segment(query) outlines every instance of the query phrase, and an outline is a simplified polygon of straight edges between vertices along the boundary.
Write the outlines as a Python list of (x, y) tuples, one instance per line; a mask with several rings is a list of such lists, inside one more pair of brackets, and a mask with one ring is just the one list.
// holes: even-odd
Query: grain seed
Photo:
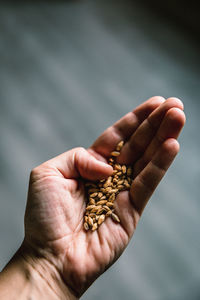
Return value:
[(93, 198), (97, 196), (98, 194), (99, 193), (95, 192), (91, 194), (90, 197), (94, 197)]
[(126, 174), (126, 166), (124, 164), (122, 167), (122, 173), (125, 174)]
[(96, 213), (97, 215), (101, 215), (105, 210), (104, 206), (103, 208), (100, 208)]
[(98, 226), (97, 223), (94, 223), (92, 229), (92, 231), (95, 231), (96, 230)]
[(120, 223), (120, 220), (118, 216), (114, 213), (112, 213), (111, 216), (113, 220), (119, 223)]
[(104, 222), (105, 218), (105, 215), (101, 215), (98, 220), (98, 225), (100, 225)]
[(118, 157), (120, 154), (121, 153), (117, 151), (113, 151), (112, 153), (111, 151), (111, 156)]
[(109, 211), (110, 211), (110, 208), (108, 206), (104, 205), (103, 208), (104, 210)]
[(109, 202), (113, 202), (115, 199), (115, 193), (114, 193), (112, 194), (111, 194), (108, 200)]
[(100, 206), (95, 206), (91, 211), (91, 213), (95, 213), (102, 207)]
[(91, 213), (87, 216), (89, 217), (90, 215), (91, 218), (95, 218), (96, 216), (96, 214), (95, 213)]
[(101, 198), (103, 195), (103, 193), (101, 192), (98, 193), (98, 198)]
[(87, 212), (88, 211), (93, 209), (97, 206), (93, 205), (90, 205), (86, 207)]
[(112, 202), (108, 202), (107, 201), (106, 206), (110, 208), (110, 207), (114, 207), (114, 203)]
[(106, 216), (107, 217), (112, 215), (113, 212), (110, 210), (106, 213), (105, 217)]
[(88, 223), (84, 222), (84, 228), (86, 231), (89, 230), (89, 227)]
[(121, 141), (117, 144), (116, 149), (117, 151), (121, 151), (121, 150), (124, 145), (124, 141), (123, 140)]
[(93, 220), (89, 215), (88, 219), (88, 223), (92, 228), (93, 224)]
[(103, 205), (107, 203), (107, 200), (101, 200), (96, 203), (98, 205)]
[(124, 185), (117, 185), (117, 187), (119, 190), (123, 190), (124, 189)]
[(122, 185), (124, 181), (125, 180), (119, 180), (117, 183), (117, 185)]
[(94, 199), (92, 198), (90, 198), (89, 203), (91, 205), (95, 205), (96, 203)]

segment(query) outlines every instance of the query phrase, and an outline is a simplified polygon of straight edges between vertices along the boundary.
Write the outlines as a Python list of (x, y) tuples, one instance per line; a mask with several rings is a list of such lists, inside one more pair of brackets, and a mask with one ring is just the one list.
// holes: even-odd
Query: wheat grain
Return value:
[(119, 223), (120, 223), (120, 220), (118, 216), (114, 213), (112, 213), (111, 216), (113, 220)]
[(87, 189), (88, 203), (86, 207), (84, 219), (84, 228), (87, 232), (90, 228), (93, 232), (104, 222), (107, 217), (111, 217), (113, 221), (119, 223), (120, 221), (119, 217), (114, 212), (114, 203), (117, 196), (120, 192), (125, 190), (129, 190), (132, 183), (132, 175), (133, 171), (131, 166), (122, 165), (116, 162), (117, 157), (119, 156), (122, 149), (124, 145), (124, 141), (120, 141), (117, 145), (114, 151), (111, 152), (111, 156), (108, 160), (108, 162), (113, 168), (113, 174), (106, 179), (102, 179), (96, 182), (89, 181), (85, 182), (85, 188)]

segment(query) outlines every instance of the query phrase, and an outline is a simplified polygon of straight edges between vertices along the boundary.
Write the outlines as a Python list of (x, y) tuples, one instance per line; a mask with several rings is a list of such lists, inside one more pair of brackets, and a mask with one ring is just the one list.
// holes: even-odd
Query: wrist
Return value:
[(78, 298), (74, 296), (71, 290), (66, 286), (58, 272), (54, 266), (46, 259), (38, 257), (23, 247), (21, 247), (14, 256), (2, 272), (0, 276), (0, 298), (8, 300), (15, 299), (29, 299), (30, 297), (34, 300), (36, 299), (61, 300), (77, 300)]

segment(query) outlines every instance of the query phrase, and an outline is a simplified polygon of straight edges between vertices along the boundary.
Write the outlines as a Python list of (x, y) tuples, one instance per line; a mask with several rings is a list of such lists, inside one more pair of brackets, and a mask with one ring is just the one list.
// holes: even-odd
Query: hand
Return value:
[[(77, 148), (71, 150), (38, 166), (31, 172), (27, 206), (25, 217), (25, 237), (22, 247), (23, 256), (33, 267), (40, 262), (42, 269), (49, 273), (59, 287), (64, 291), (66, 287), (72, 296), (80, 297), (96, 278), (102, 274), (108, 267), (112, 265), (123, 252), (135, 230), (145, 205), (175, 157), (179, 150), (179, 144), (176, 140), (185, 122), (182, 102), (175, 98), (170, 98), (165, 101), (162, 97), (153, 97), (139, 106), (132, 112), (127, 114), (102, 134), (89, 149)], [(112, 174), (112, 167), (107, 164), (107, 158), (120, 140), (125, 140), (125, 145), (118, 159), (119, 163), (132, 164), (134, 168), (134, 179), (130, 191), (123, 191), (116, 197), (116, 213), (120, 216), (121, 223), (116, 224), (109, 218), (94, 232), (86, 232), (83, 228), (83, 219), (86, 203), (86, 198), (82, 178), (93, 180), (104, 178)]]

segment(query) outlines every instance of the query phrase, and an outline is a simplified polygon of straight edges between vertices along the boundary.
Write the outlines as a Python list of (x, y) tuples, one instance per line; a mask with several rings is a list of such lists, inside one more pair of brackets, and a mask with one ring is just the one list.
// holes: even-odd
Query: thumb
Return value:
[(77, 178), (81, 176), (86, 179), (92, 180), (96, 180), (101, 179), (107, 177), (112, 174), (113, 168), (108, 164), (98, 160), (93, 156), (85, 149), (81, 147), (79, 147), (68, 151), (48, 161), (47, 164), (53, 166), (66, 178)]

